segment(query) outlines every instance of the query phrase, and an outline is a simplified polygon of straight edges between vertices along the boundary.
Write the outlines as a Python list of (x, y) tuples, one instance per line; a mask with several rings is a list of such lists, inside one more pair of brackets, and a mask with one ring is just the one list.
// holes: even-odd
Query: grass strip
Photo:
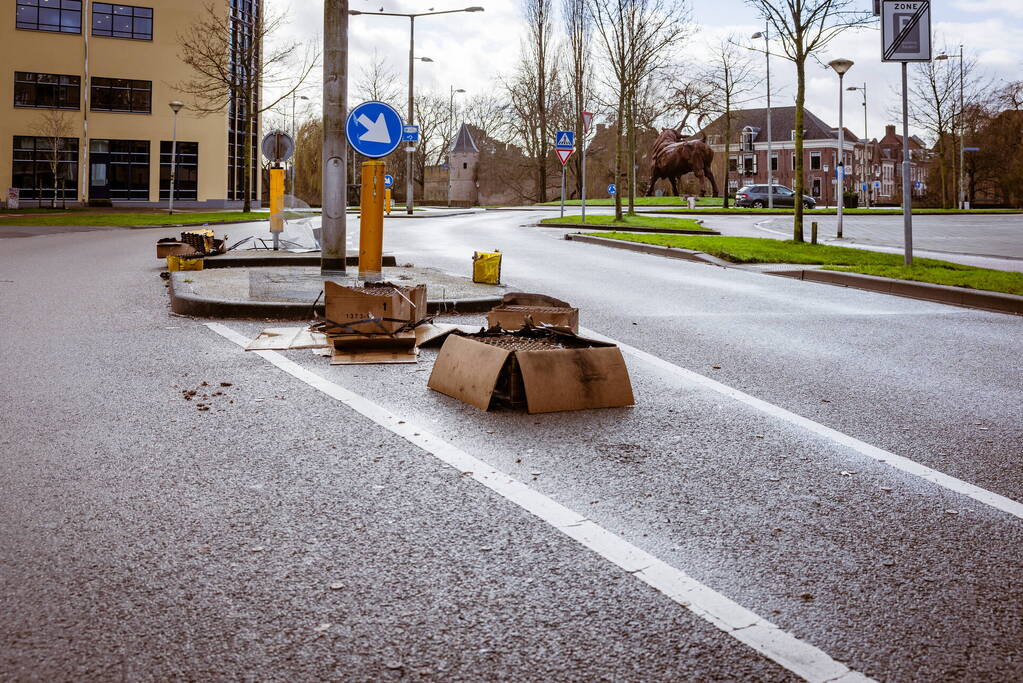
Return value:
[[(636, 206), (668, 206), (679, 207), (686, 206), (686, 201), (676, 196), (662, 196), (660, 197), (636, 197), (635, 202)], [(586, 202), (587, 206), (613, 206), (615, 202), (614, 198), (587, 198)], [(722, 199), (718, 197), (697, 197), (697, 206), (720, 206)], [(581, 206), (581, 200), (574, 199), (565, 201), (565, 206)], [(560, 200), (538, 204), (542, 206), (560, 206)], [(623, 197), (622, 204), (627, 207), (628, 199)]]
[[(11, 216), (0, 214), (0, 225), (37, 226), (151, 226), (205, 223), (213, 224), (240, 221), (269, 221), (269, 214), (265, 212), (222, 212), (211, 212), (177, 213), (172, 215), (155, 213), (94, 213), (88, 212), (48, 215), (35, 213), (23, 216)], [(295, 217), (309, 216), (314, 214), (295, 214)]]
[[(699, 209), (699, 214), (722, 215), (794, 215), (794, 209), (773, 209), (737, 208), (721, 209), (718, 203), (718, 208), (707, 208)], [(952, 209), (923, 209), (913, 209), (913, 215), (964, 215), (1019, 214), (1023, 211), (1012, 209), (972, 209), (968, 210)], [(889, 216), (902, 215), (902, 209), (867, 209), (844, 209), (844, 215), (852, 215)], [(805, 210), (803, 215), (823, 215), (832, 216), (837, 215), (837, 209), (832, 208)], [(663, 210), (664, 213), (695, 213), (687, 209), (672, 208)]]
[(766, 238), (699, 236), (605, 232), (601, 233), (586, 233), (593, 236), (700, 251), (734, 263), (746, 264), (765, 263), (816, 265), (832, 270), (1011, 294), (1023, 296), (1023, 273), (980, 268), (934, 259), (916, 258), (912, 267), (905, 266), (901, 255), (845, 247), (776, 240)]
[[(621, 221), (615, 221), (613, 216), (607, 215), (588, 215), (586, 219), (585, 225), (602, 226), (643, 227), (670, 230), (688, 230), (704, 232), (714, 232), (700, 224), (693, 218), (658, 217), (643, 215), (625, 215)], [(546, 225), (583, 225), (580, 216), (567, 216), (562, 218), (550, 218), (541, 220), (540, 223)]]

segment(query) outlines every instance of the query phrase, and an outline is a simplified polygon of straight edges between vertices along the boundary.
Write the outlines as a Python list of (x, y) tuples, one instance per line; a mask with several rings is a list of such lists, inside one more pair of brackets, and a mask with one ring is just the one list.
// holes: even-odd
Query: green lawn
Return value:
[(700, 251), (736, 263), (780, 263), (810, 265), (821, 265), (830, 270), (850, 272), (1019, 295), (1023, 295), (1023, 273), (1010, 272), (979, 268), (933, 259), (915, 259), (912, 267), (903, 266), (903, 255), (885, 253), (828, 245), (817, 245), (761, 238), (621, 233), (606, 233), (587, 233), (601, 237)]
[(172, 215), (164, 213), (101, 213), (89, 212), (49, 213), (33, 212), (23, 216), (15, 215), (23, 212), (19, 211), (14, 215), (7, 213), (0, 213), (0, 225), (37, 226), (153, 226), (198, 223), (207, 223), (212, 224), (237, 221), (268, 221), (270, 216), (265, 212), (208, 212), (176, 213)]
[[(731, 207), (726, 210), (720, 208), (720, 201), (718, 201), (715, 208), (704, 208), (699, 210), (699, 214), (758, 215), (794, 215), (794, 210), (790, 208), (784, 209), (769, 209), (739, 208)], [(941, 215), (962, 214), (973, 215), (996, 214), (1022, 214), (1023, 210), (1009, 209), (972, 209), (968, 210), (954, 209), (913, 208), (914, 215)], [(869, 209), (844, 209), (844, 215), (864, 215), (881, 216), (902, 215), (902, 210), (897, 208)], [(833, 208), (805, 210), (803, 215), (837, 215), (837, 209)], [(693, 213), (686, 209), (674, 209), (665, 209), (664, 213)]]
[[(705, 232), (712, 232), (709, 228), (703, 227), (695, 219), (683, 218), (624, 215), (622, 221), (615, 221), (613, 215), (587, 215), (585, 224), (592, 226), (614, 226), (652, 228), (667, 230), (685, 230)], [(567, 216), (563, 218), (550, 218), (541, 220), (540, 223), (546, 225), (567, 225), (582, 226), (581, 216)]]
[[(685, 200), (675, 196), (663, 196), (661, 197), (636, 197), (635, 202), (637, 206), (686, 206)], [(613, 206), (615, 202), (614, 198), (600, 197), (602, 198), (587, 198), (586, 202), (587, 206)], [(697, 206), (720, 206), (722, 199), (718, 197), (697, 197)], [(565, 206), (581, 206), (581, 199), (565, 200)], [(560, 200), (556, 200), (537, 205), (544, 206), (560, 206)], [(622, 196), (622, 206), (628, 206), (627, 196)]]

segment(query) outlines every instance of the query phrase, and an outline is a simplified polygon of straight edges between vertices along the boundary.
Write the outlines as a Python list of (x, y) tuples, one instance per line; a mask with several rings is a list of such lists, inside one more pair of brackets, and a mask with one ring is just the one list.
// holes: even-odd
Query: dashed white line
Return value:
[(666, 373), (712, 390), (841, 445), (869, 458), (975, 500), (1023, 520), (1023, 504), (923, 465), (907, 458), (871, 445), (848, 435), (738, 390), (623, 343), (590, 330), (583, 329), (579, 332), (587, 337), (616, 344), (624, 352)]
[[(874, 680), (835, 660), (818, 648), (798, 638), (679, 570), (512, 477), (365, 398), (306, 369), (276, 352), (270, 351), (245, 352), (257, 355), (283, 371), (340, 402), (372, 421), (407, 440), (451, 467), (465, 473), (484, 486), (525, 510), (650, 586), (724, 632), (807, 681), (822, 683), (838, 681), (850, 683)], [(222, 323), (206, 323), (208, 328), (243, 348), (250, 340)]]

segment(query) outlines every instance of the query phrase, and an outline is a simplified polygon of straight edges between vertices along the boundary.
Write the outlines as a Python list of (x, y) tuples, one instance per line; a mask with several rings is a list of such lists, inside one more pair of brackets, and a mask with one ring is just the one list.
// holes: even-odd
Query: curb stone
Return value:
[[(994, 312), (1023, 315), (1023, 296), (905, 280), (861, 274), (796, 267), (789, 268), (782, 264), (776, 270), (764, 271), (749, 271), (807, 281), (848, 287), (969, 308), (976, 308)], [(715, 265), (742, 270), (742, 266), (701, 252), (677, 248), (628, 242), (574, 233), (565, 235), (566, 240), (602, 245), (608, 247)]]
[[(710, 236), (721, 235), (719, 231), (705, 230), (693, 230), (631, 226), (597, 225), (588, 225), (584, 226), (588, 229), (622, 232), (665, 234), (701, 235)], [(549, 228), (576, 229), (583, 226), (571, 224), (556, 224), (534, 223), (531, 227)], [(695, 222), (702, 224), (703, 220), (697, 219)], [(566, 239), (574, 239), (574, 238), (566, 236)]]

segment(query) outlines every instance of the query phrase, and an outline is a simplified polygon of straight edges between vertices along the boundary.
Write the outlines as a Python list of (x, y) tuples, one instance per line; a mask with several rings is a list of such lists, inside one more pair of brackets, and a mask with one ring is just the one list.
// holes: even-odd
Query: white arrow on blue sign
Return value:
[(366, 157), (375, 158), (386, 156), (395, 150), (402, 140), (402, 119), (391, 106), (381, 102), (371, 101), (359, 104), (351, 110), (346, 123), (346, 135), (349, 143), (356, 152)]
[(420, 127), (417, 125), (403, 125), (402, 141), (415, 142), (419, 140)]
[(559, 149), (571, 149), (575, 147), (574, 142), (574, 131), (569, 131), (564, 130), (560, 131), (557, 131), (555, 135), (555, 147)]
[(880, 189), (881, 186), (881, 182), (879, 181), (874, 181), (873, 185), (875, 189)]
[(392, 175), (386, 174), (384, 177), (384, 187), (389, 188), (393, 187), (394, 183), (394, 179)]
[(616, 186), (615, 184), (611, 184), (607, 187), (607, 191), (609, 195), (615, 195), (616, 193)]

